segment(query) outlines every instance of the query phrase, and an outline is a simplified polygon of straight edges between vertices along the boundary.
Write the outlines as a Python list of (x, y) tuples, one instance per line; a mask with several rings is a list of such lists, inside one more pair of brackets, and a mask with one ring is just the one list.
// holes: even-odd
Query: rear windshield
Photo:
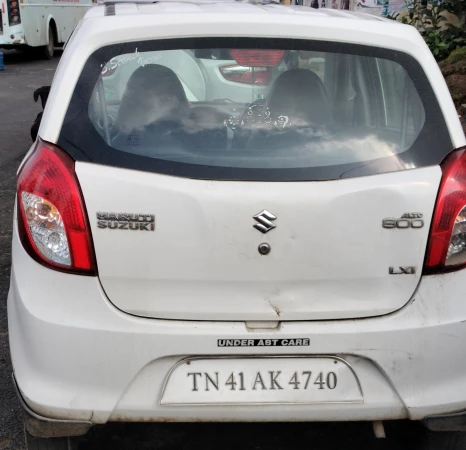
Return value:
[(216, 38), (151, 41), (103, 47), (90, 57), (78, 82), (62, 128), (59, 144), (79, 160), (193, 178), (268, 181), (324, 180), (381, 173), (438, 164), (451, 149), (452, 145), (437, 101), (422, 69), (415, 59), (401, 52), (358, 45), (285, 39)]

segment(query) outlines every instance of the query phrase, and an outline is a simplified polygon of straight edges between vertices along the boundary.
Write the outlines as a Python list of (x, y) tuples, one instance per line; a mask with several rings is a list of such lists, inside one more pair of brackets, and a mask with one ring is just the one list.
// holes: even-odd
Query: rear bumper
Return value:
[(24, 423), (26, 428), (29, 433), (36, 437), (43, 438), (49, 438), (75, 436), (80, 436), (86, 434), (91, 427), (93, 423), (86, 421), (60, 420), (47, 418), (40, 416), (31, 410), (24, 401), (17, 385), (14, 375), (13, 374), (12, 379), (16, 394), (22, 410), (24, 418)]
[[(38, 415), (31, 410), (24, 401), (17, 385), (14, 375), (13, 374), (12, 379), (16, 394), (24, 415), (25, 426), (28, 432), (34, 436), (41, 438), (61, 437), (70, 436), (81, 436), (87, 433), (92, 426), (92, 422), (86, 421), (59, 420), (46, 418)], [(466, 431), (466, 412), (462, 412), (441, 416), (435, 416), (429, 417), (423, 420), (424, 425), (431, 431)]]
[[(466, 271), (435, 277), (424, 277), (413, 299), (398, 312), (382, 317), (357, 320), (283, 323), (275, 330), (250, 331), (242, 322), (194, 322), (148, 319), (130, 316), (118, 310), (109, 302), (96, 278), (75, 276), (49, 270), (34, 262), (23, 250), (15, 233), (13, 241), (13, 265), (8, 305), (10, 347), (16, 379), (25, 403), (36, 414), (55, 419), (102, 423), (113, 421), (312, 421), (418, 419), (466, 411), (466, 308)], [(259, 355), (340, 355), (349, 361), (357, 374), (364, 394), (364, 403), (354, 404), (232, 406), (164, 406), (159, 403), (168, 372), (177, 362), (188, 356)], [(304, 347), (217, 347), (217, 339), (251, 339), (308, 338), (311, 345)]]
[(16, 32), (15, 29), (20, 27), (10, 27), (10, 30), (4, 30), (3, 33), (0, 33), (0, 48), (11, 48), (19, 46), (25, 45), (26, 43), (25, 37), (23, 32)]

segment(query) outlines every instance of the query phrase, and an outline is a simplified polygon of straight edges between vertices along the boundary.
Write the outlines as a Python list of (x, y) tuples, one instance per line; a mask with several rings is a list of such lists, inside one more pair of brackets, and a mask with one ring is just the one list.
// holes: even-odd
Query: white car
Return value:
[(70, 39), (57, 70), (37, 139), (19, 170), (13, 241), (11, 287), (8, 299), (9, 333), (15, 384), (24, 409), (28, 449), (67, 449), (93, 425), (111, 422), (224, 421), (373, 421), (377, 435), (383, 435), (383, 421), (402, 419), (423, 422), (428, 429), (425, 449), (464, 449), (466, 422), (466, 171), (465, 137), (440, 69), (415, 28), (368, 15), (339, 11), (234, 2), (200, 3), (164, 1), (154, 3), (106, 3), (90, 10)]

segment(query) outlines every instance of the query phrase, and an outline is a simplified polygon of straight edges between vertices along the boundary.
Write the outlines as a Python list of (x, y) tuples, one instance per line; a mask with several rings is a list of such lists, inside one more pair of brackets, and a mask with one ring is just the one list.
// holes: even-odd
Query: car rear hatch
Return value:
[[(402, 307), (412, 296), (420, 278), (431, 217), (440, 177), (439, 167), (344, 180), (321, 182), (265, 183), (192, 180), (78, 163), (77, 169), (91, 221), (100, 279), (109, 299), (121, 309), (139, 315), (164, 318), (208, 320), (297, 320), (364, 317), (387, 313)], [(383, 228), (382, 220), (389, 217), (397, 219), (402, 228)], [(405, 213), (423, 213), (423, 219), (414, 222), (415, 228), (411, 219), (400, 219)], [(270, 244), (270, 253), (264, 256), (258, 251), (261, 243)], [(390, 270), (401, 273), (401, 266), (411, 268), (415, 273), (395, 275)], [(273, 228), (266, 235), (254, 227), (259, 224)], [(125, 219), (134, 216), (144, 221), (139, 224)], [(153, 232), (150, 215), (156, 216)], [(262, 220), (253, 217), (264, 210)]]
[[(123, 311), (140, 316), (184, 320), (312, 320), (357, 318), (386, 314), (401, 308), (413, 295), (421, 276), (430, 224), (441, 177), (440, 162), (452, 147), (440, 110), (422, 68), (408, 54), (371, 49), (367, 57), (361, 47), (348, 44), (315, 52), (300, 41), (301, 48), (284, 39), (218, 40), (193, 39), (189, 51), (174, 40), (151, 46), (138, 44), (100, 49), (98, 57), (88, 62), (71, 101), (58, 144), (77, 159), (76, 168), (91, 226), (100, 281), (110, 301)], [(96, 62), (109, 61), (103, 70)], [(239, 70), (243, 78), (231, 78)]]

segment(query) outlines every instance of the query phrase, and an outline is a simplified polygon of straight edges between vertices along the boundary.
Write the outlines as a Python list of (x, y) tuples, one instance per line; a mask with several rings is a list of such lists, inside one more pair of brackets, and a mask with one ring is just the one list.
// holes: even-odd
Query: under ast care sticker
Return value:
[(217, 343), (218, 347), (249, 347), (268, 346), (266, 347), (275, 346), (309, 346), (310, 342), (309, 338), (295, 338), (293, 339), (218, 339)]

